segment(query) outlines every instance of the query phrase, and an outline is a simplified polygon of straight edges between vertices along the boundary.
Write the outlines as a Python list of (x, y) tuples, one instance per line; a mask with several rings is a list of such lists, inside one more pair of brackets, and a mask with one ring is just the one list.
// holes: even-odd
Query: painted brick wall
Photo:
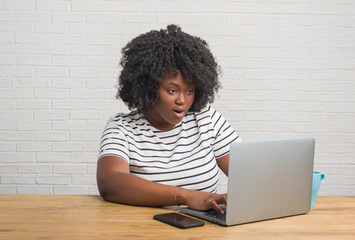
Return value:
[[(327, 178), (320, 190), (321, 195), (355, 195), (355, 2), (350, 0), (306, 0), (196, 1), (138, 1), (0, 0), (0, 194), (97, 194), (95, 175), (96, 171), (97, 151), (101, 132), (108, 118), (118, 111), (126, 111), (125, 105), (114, 98), (116, 81), (119, 71), (120, 49), (132, 38), (151, 29), (160, 29), (171, 23), (179, 24), (184, 31), (205, 38), (223, 69), (221, 80), (223, 87), (214, 105), (231, 123), (244, 140), (253, 140), (304, 137), (316, 137), (315, 169), (327, 173)], [(226, 178), (221, 181), (221, 191), (225, 190)]]

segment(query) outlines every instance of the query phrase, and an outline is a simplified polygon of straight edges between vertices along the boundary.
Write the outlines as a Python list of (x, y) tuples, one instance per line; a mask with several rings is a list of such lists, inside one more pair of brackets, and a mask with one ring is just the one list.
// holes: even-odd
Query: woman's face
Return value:
[(149, 116), (146, 118), (151, 125), (160, 130), (168, 130), (172, 129), (175, 125), (182, 121), (183, 118), (188, 111), (190, 107), (193, 103), (195, 95), (195, 86), (190, 83), (191, 82), (183, 79), (180, 71), (176, 71), (168, 70), (165, 75), (164, 80), (158, 87), (159, 98), (157, 102), (153, 104), (150, 110)]

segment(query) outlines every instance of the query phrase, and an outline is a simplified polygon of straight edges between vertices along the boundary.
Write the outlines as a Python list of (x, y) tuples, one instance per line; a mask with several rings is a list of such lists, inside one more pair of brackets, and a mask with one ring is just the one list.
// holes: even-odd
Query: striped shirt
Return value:
[(216, 192), (219, 176), (219, 169), (216, 159), (220, 158), (229, 153), (229, 147), (230, 143), (238, 139), (238, 136), (231, 126), (222, 115), (209, 106), (200, 112), (188, 112), (181, 122), (168, 131), (162, 131), (155, 128), (140, 114), (135, 111), (128, 114), (118, 114), (112, 117), (108, 122), (102, 136), (99, 155), (99, 158), (109, 155), (123, 158), (129, 164), (130, 172), (135, 175), (154, 182), (170, 185), (183, 187), (189, 189), (212, 192)]

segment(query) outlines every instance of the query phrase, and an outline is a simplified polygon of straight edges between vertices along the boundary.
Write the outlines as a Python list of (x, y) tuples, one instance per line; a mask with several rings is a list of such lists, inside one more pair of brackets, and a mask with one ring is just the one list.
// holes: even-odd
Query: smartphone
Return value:
[(166, 214), (162, 214), (154, 215), (153, 218), (160, 221), (171, 225), (179, 228), (183, 228), (183, 229), (195, 227), (202, 226), (206, 223), (202, 221), (194, 218), (193, 218), (177, 213), (164, 213)]

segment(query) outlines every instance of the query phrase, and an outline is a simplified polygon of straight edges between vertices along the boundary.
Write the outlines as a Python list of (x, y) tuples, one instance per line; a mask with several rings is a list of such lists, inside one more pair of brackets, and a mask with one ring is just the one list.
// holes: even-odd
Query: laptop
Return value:
[(210, 221), (216, 223), (227, 226), (297, 215), (309, 212), (311, 208), (311, 202), (312, 182), (314, 155), (315, 139), (289, 139), (287, 140), (255, 141), (251, 142), (235, 142), (231, 144), (230, 151), (227, 204), (225, 214), (221, 215), (214, 210), (204, 211), (200, 211), (187, 208), (180, 208), (180, 212)]

